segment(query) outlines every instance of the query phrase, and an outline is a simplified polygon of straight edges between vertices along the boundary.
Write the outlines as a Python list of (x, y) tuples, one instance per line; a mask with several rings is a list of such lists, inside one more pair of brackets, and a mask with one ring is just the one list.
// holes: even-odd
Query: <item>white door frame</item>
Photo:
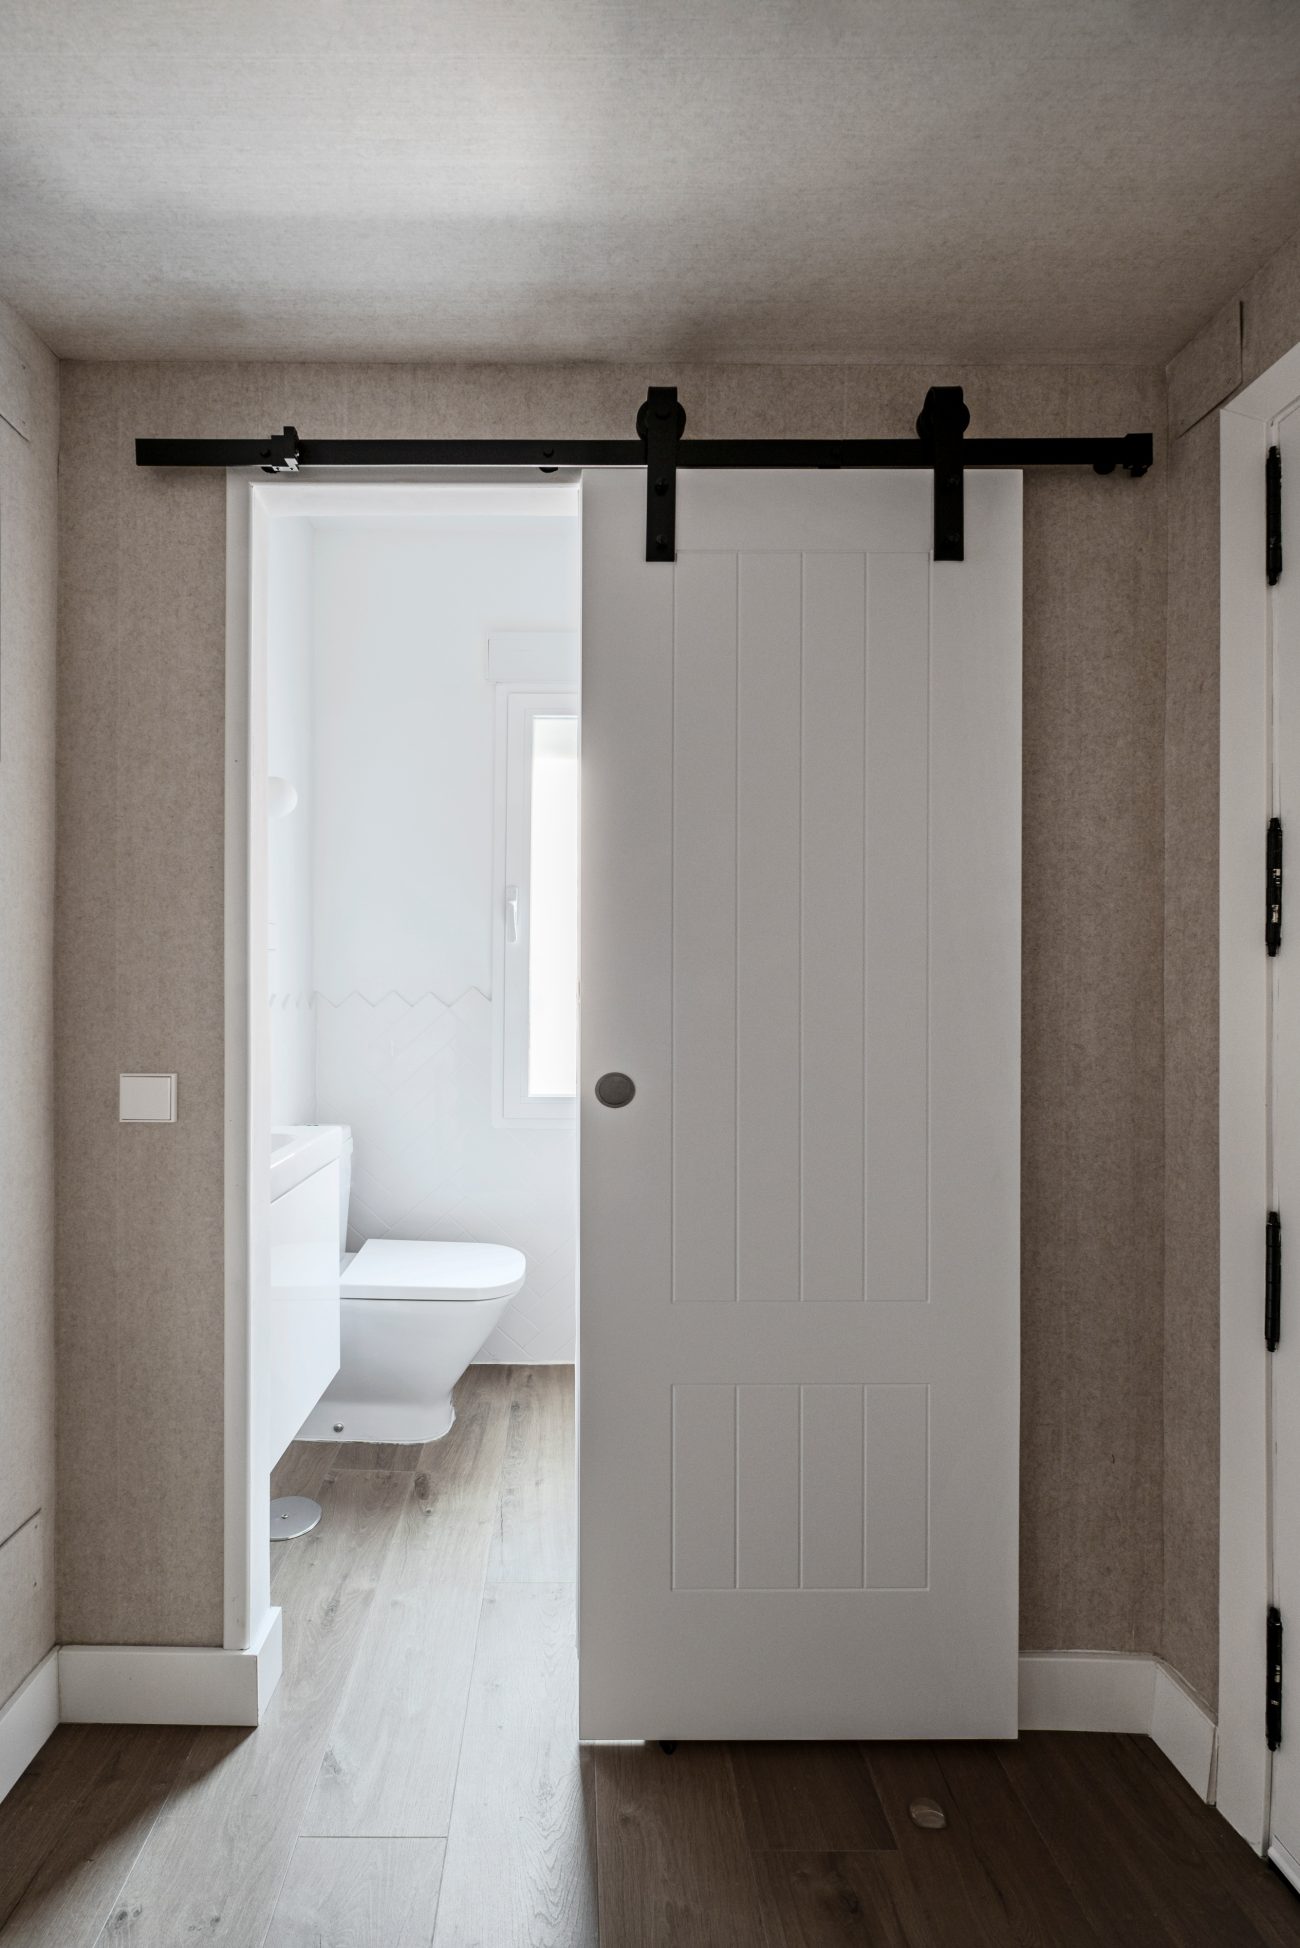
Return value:
[(269, 533), (273, 520), (321, 513), (407, 516), (428, 509), (435, 494), (439, 513), (479, 510), (487, 488), (504, 511), (541, 512), (536, 496), (550, 492), (556, 513), (572, 511), (572, 470), (544, 477), (523, 470), (453, 469), (313, 473), (311, 481), (249, 469), (227, 472), (224, 886), (224, 1591), (223, 1646), (243, 1652), (267, 1642), (278, 1614), (271, 1606), (264, 1389), (269, 1360), (266, 1330), (270, 1248), (266, 1173), (270, 1153), (266, 847), (254, 845), (254, 835), (265, 830), (267, 755), (267, 576)]
[(248, 1649), (270, 1609), (269, 1537), (263, 1542), (259, 1485), (265, 1481), (257, 1384), (266, 1364), (253, 1345), (254, 1294), (269, 1265), (269, 1208), (252, 1194), (252, 1159), (269, 1155), (269, 1108), (260, 1082), (269, 1072), (266, 957), (267, 876), (264, 849), (252, 849), (251, 838), (266, 816), (266, 633), (252, 624), (265, 610), (265, 540), (261, 490), (271, 477), (233, 469), (227, 475), (224, 1006), (224, 1256), (225, 1260), (224, 1381), (224, 1648)]
[(1220, 1552), (1219, 1748), (1216, 1804), (1235, 1829), (1261, 1852), (1267, 1846), (1271, 1763), (1264, 1739), (1265, 1617), (1271, 1586), (1269, 1374), (1262, 1329), (1265, 1221), (1270, 1199), (1269, 1086), (1269, 964), (1263, 945), (1264, 836), (1271, 805), (1271, 606), (1265, 570), (1265, 461), (1270, 423), (1300, 396), (1299, 345), (1235, 397), (1220, 413), (1220, 620)]

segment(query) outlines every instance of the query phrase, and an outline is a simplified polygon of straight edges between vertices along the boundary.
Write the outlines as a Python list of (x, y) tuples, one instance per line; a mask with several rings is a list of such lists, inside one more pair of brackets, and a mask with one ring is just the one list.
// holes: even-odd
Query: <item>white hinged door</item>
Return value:
[[(1300, 1521), (1300, 1286), (1296, 1274), (1300, 1261), (1300, 663), (1300, 405), (1282, 415), (1271, 432), (1281, 458), (1282, 574), (1269, 593), (1272, 640), (1272, 789), (1270, 806), (1260, 806), (1260, 866), (1264, 864), (1266, 811), (1280, 817), (1285, 838), (1285, 877), (1281, 944), (1275, 956), (1264, 960), (1264, 875), (1261, 869), (1257, 940), (1272, 994), (1271, 1185), (1260, 1186), (1259, 1235), (1263, 1242), (1267, 1208), (1279, 1212), (1281, 1227), (1281, 1299), (1279, 1340), (1270, 1360), (1270, 1406), (1272, 1517), (1272, 1604), (1279, 1612), (1286, 1654), (1281, 1743), (1272, 1760), (1269, 1856), (1300, 1891)], [(1259, 1294), (1259, 1330), (1263, 1332), (1263, 1293)], [(1260, 1700), (1259, 1727), (1264, 1730), (1264, 1699)], [(1263, 1615), (1257, 1624), (1263, 1639), (1266, 1627)]]

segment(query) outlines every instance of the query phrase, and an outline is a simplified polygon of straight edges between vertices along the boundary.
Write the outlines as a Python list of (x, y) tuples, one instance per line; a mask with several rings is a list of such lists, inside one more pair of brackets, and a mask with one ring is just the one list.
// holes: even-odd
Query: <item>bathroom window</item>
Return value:
[(502, 1004), (500, 1010), (500, 1110), (506, 1123), (570, 1122), (574, 1112), (577, 1079), (578, 967), (579, 725), (575, 698), (570, 694), (512, 692), (505, 697), (504, 877), (499, 930)]

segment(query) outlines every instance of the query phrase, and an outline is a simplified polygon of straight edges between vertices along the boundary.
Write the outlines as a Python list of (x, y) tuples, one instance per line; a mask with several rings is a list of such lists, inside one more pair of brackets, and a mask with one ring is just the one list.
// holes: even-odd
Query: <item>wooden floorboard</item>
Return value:
[(429, 1948), (433, 1932), (445, 1842), (437, 1839), (303, 1838), (297, 1840), (263, 1948)]
[(412, 1488), (384, 1566), (302, 1827), (310, 1835), (441, 1837), (447, 1835), (475, 1649), (488, 1553), (493, 1538), (510, 1394), (488, 1367), (458, 1391), (457, 1422), (429, 1456), (430, 1467), (410, 1476)]
[(195, 1737), (193, 1728), (163, 1727), (115, 1727), (113, 1756), (97, 1775), (95, 1788), (43, 1860), (9, 1917), (4, 1932), (6, 1948), (41, 1948), (56, 1942), (63, 1948), (92, 1948), (115, 1910), (121, 1890), (156, 1821)]
[(984, 1885), (999, 1902), (1011, 1941), (1054, 1944), (1059, 1948), (1098, 1948), (1098, 1937), (1049, 1850), (1012, 1789), (999, 1762), (997, 1745), (953, 1742), (929, 1748), (942, 1776), (943, 1789), (939, 1796), (954, 1830), (962, 1837)]
[(334, 1465), (341, 1469), (384, 1470), (415, 1473), (421, 1468), (425, 1445), (419, 1442), (402, 1444), (349, 1442), (340, 1444), (335, 1452)]
[(653, 1745), (596, 1747), (596, 1813), (601, 1941), (624, 1948), (655, 1948), (671, 1943), (686, 1948), (753, 1948), (771, 1938), (764, 1924), (756, 1857), (748, 1844), (727, 1746), (701, 1743), (680, 1746), (670, 1757)]
[(754, 1848), (819, 1853), (896, 1848), (896, 1841), (869, 1772), (861, 1747), (854, 1743), (751, 1743), (731, 1746), (733, 1772), (749, 1844)]
[[(273, 1594), (284, 1610), (285, 1675), (258, 1732), (61, 1726), (0, 1809), (0, 1948), (598, 1948), (635, 1948), (1300, 1948), (1300, 1901), (1187, 1786), (1148, 1740), (1033, 1733), (1010, 1745), (790, 1744), (577, 1747), (574, 1636), (573, 1374), (568, 1370), (474, 1367), (456, 1390), (457, 1420), (445, 1440), (421, 1445), (293, 1444), (275, 1471), (276, 1490), (317, 1496), (325, 1513), (317, 1531), (273, 1546)], [(926, 1830), (909, 1813), (920, 1796), (938, 1801), (948, 1824)]]
[[(1011, 1948), (1019, 1943), (1068, 1948), (1093, 1942), (1086, 1920), (1065, 1888), (1041, 1837), (1023, 1821), (1000, 1852), (991, 1842), (991, 1821), (965, 1792), (954, 1791), (936, 1748), (911, 1742), (865, 1746), (867, 1761), (908, 1871), (927, 1937), (940, 1944), (966, 1942), (973, 1948)], [(915, 1823), (910, 1809), (920, 1800), (936, 1802), (948, 1821), (940, 1830)], [(1019, 1863), (1011, 1873), (1003, 1872), (1003, 1854), (1019, 1848)], [(977, 1762), (997, 1769), (986, 1748), (978, 1749)]]
[(116, 1728), (107, 1726), (60, 1725), (0, 1805), (0, 1925), (12, 1912), (48, 1857), (59, 1845), (65, 1832), (76, 1824), (81, 1807), (94, 1798), (102, 1772), (111, 1764), (122, 1740)]
[(1250, 1919), (1268, 1948), (1293, 1948), (1300, 1936), (1300, 1897), (1278, 1873), (1263, 1867), (1245, 1841), (1219, 1816), (1201, 1800), (1147, 1737), (1117, 1739), (1113, 1747), (1117, 1765), (1122, 1766), (1128, 1789), (1139, 1800), (1153, 1794), (1163, 1797), (1192, 1834), (1196, 1863), (1188, 1879), (1194, 1887), (1206, 1871), (1215, 1875)]
[(896, 1851), (826, 1853), (768, 1850), (758, 1856), (758, 1882), (769, 1948), (946, 1948), (930, 1930), (903, 1857)]
[(1109, 1948), (1139, 1941), (1184, 1948), (1258, 1948), (1258, 1934), (1242, 1931), (1236, 1909), (1228, 1917), (1229, 1933), (1222, 1933), (1219, 1893), (1201, 1867), (1196, 1874), (1199, 1897), (1188, 1914), (1163, 1864), (1147, 1856), (1148, 1821), (1141, 1799), (1110, 1774), (1105, 1756), (1115, 1757), (1111, 1741), (1094, 1735), (1039, 1733), (999, 1748), (999, 1761), (1100, 1940)]
[(570, 1582), (557, 1585), (524, 1584), (492, 1587), (485, 1594), (438, 1911), (435, 1948), (484, 1948), (495, 1942), (515, 1948), (596, 1948), (595, 1860), (587, 1799), (591, 1769), (577, 1746), (574, 1592)]
[[(272, 1471), (271, 1492), (273, 1497), (303, 1495), (315, 1498), (323, 1480), (334, 1465), (338, 1450), (337, 1444), (316, 1442), (293, 1442)], [(273, 1553), (273, 1563), (279, 1552), (278, 1547)]]
[(386, 1556), (410, 1493), (410, 1476), (346, 1471), (327, 1476), (320, 1488), (324, 1517), (316, 1531), (277, 1546), (275, 1593), (284, 1610), (285, 1662), (281, 1683), (257, 1732), (205, 1730), (195, 1738), (180, 1777), (123, 1891), (119, 1909), (105, 1931), (105, 1942), (139, 1948), (173, 1948), (189, 1940), (261, 1948), (314, 1785), (332, 1723)]
[(1100, 1818), (1113, 1828), (1124, 1827), (1130, 1871), (1174, 1938), (1192, 1948), (1219, 1942), (1223, 1948), (1260, 1948), (1265, 1940), (1223, 1876), (1206, 1870), (1206, 1832), (1200, 1821), (1187, 1820), (1176, 1797), (1154, 1779), (1136, 1751), (1137, 1740), (1119, 1735), (1100, 1735), (1066, 1741), (1065, 1735), (1050, 1736), (1050, 1749), (1070, 1765)]
[(576, 1551), (574, 1472), (574, 1377), (572, 1367), (546, 1366), (516, 1369), (501, 1490), (498, 1526), (489, 1567), (489, 1582), (548, 1584), (573, 1580)]

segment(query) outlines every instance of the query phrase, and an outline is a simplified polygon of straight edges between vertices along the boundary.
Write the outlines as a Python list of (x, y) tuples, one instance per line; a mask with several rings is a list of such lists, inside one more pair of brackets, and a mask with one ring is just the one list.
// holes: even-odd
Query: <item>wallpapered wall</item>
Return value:
[[(136, 434), (249, 434), (290, 422), (315, 435), (627, 436), (648, 381), (677, 382), (695, 435), (907, 435), (929, 383), (964, 383), (978, 434), (1163, 429), (1164, 377), (1152, 369), (1053, 365), (792, 367), (465, 367), (72, 363), (64, 368), (59, 846), (58, 1107), (62, 1171), (60, 1404), (65, 1426), (94, 1433), (63, 1445), (60, 1634), (71, 1641), (220, 1642), (222, 1561), (222, 1037), (224, 482), (218, 475), (137, 471), (131, 446)], [(1154, 1648), (1162, 1633), (1164, 1525), (1163, 792), (1167, 468), (1137, 483), (1066, 471), (1026, 480), (1022, 1637), (1026, 1647)], [(120, 1068), (180, 1070), (182, 1118), (173, 1128), (122, 1130), (116, 1122), (115, 1077)]]

